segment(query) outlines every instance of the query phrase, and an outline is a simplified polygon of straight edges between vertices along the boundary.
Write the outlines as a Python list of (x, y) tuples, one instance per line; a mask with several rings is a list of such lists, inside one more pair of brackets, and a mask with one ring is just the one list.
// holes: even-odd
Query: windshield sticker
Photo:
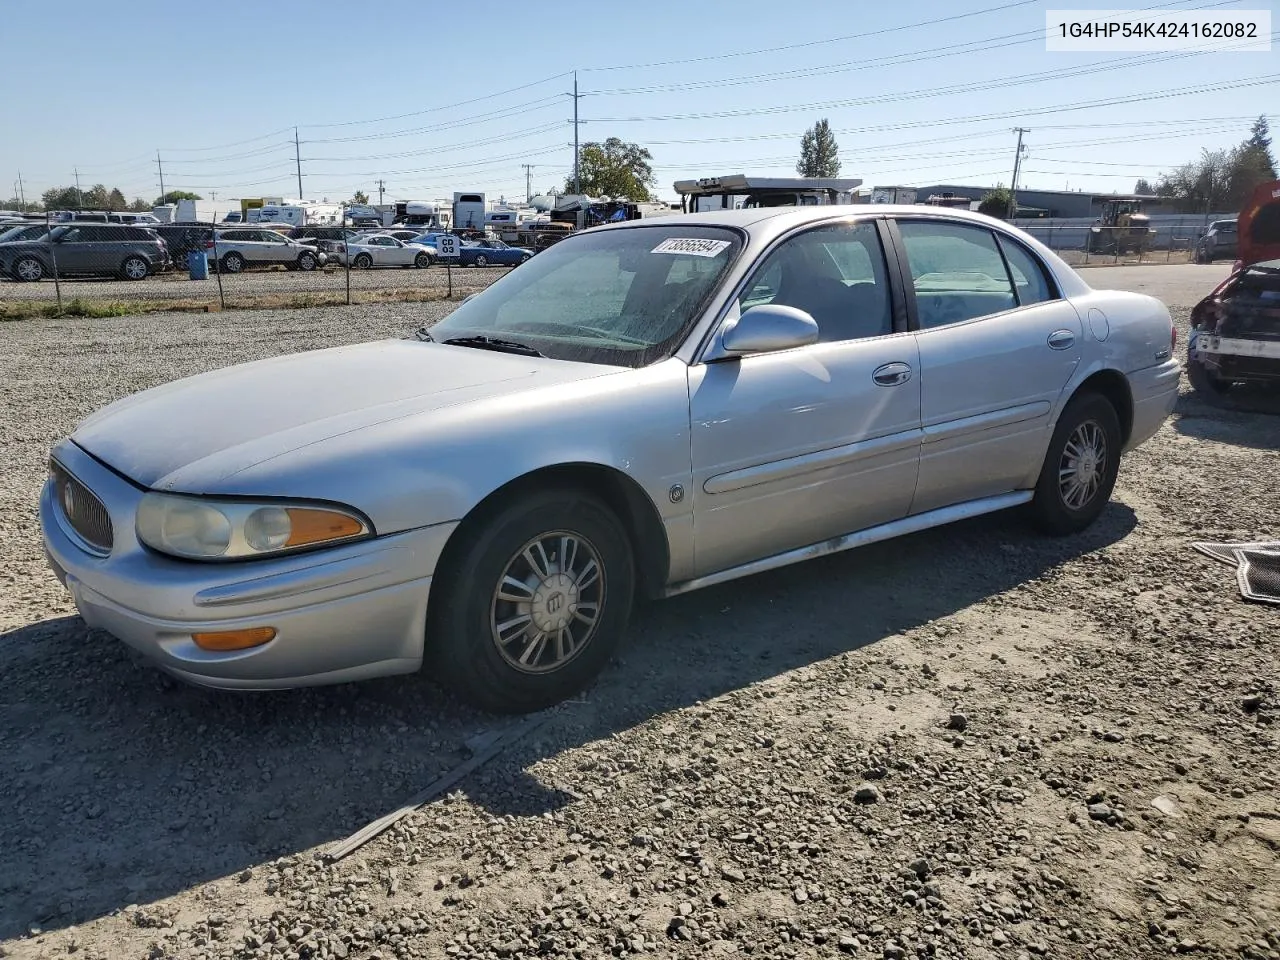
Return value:
[(717, 256), (727, 248), (731, 246), (731, 241), (694, 238), (671, 238), (663, 241), (650, 252), (652, 253), (675, 254), (683, 254), (709, 258)]

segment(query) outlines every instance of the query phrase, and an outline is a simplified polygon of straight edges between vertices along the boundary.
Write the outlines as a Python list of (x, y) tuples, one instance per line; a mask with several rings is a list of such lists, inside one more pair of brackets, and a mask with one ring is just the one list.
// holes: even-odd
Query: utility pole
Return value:
[(299, 200), (303, 200), (302, 176), (300, 162), (300, 142), (298, 136), (298, 129), (295, 125), (295, 156), (297, 172), (298, 194)]
[(1015, 160), (1011, 183), (1010, 194), (1009, 220), (1015, 219), (1017, 210), (1017, 203), (1016, 194), (1020, 164), (1023, 154), (1023, 134), (1031, 131), (1027, 128), (1018, 127), (1014, 129), (1018, 136)]
[(383, 203), (385, 188), (384, 180), (380, 179), (376, 182), (378, 183), (379, 203), (380, 207)]
[(163, 205), (166, 201), (166, 193), (163, 178), (163, 172), (160, 153), (157, 149), (157, 165), (159, 173), (160, 191), (160, 204)]
[(526, 203), (530, 202), (532, 197), (531, 184), (531, 172), (534, 166), (530, 164), (522, 164), (522, 166), (526, 172)]
[(580, 181), (579, 123), (579, 105), (580, 95), (578, 89), (577, 71), (574, 70), (574, 84), (572, 96), (574, 101), (574, 116), (573, 120), (574, 130), (574, 188), (575, 194), (581, 194)]
[(74, 169), (78, 202), (77, 203), (77, 207), (83, 207), (83, 197), (80, 185), (80, 181), (78, 173), (78, 168)]
[(18, 186), (19, 196), (24, 212), (26, 212), (26, 207), (24, 187), (20, 171), (18, 171)]

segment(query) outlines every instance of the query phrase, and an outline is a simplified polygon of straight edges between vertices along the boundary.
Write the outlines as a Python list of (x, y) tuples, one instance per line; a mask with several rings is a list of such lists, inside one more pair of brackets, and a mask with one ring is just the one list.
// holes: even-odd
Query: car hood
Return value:
[(1280, 179), (1259, 185), (1244, 206), (1238, 219), (1237, 236), (1237, 254), (1240, 267), (1280, 258)]
[(307, 352), (247, 363), (183, 379), (121, 399), (80, 422), (71, 437), (73, 442), (133, 482), (149, 488), (176, 489), (180, 472), (214, 483), (268, 460), (329, 439), (431, 411), (617, 372), (615, 367), (522, 356), (404, 339), (397, 339)]

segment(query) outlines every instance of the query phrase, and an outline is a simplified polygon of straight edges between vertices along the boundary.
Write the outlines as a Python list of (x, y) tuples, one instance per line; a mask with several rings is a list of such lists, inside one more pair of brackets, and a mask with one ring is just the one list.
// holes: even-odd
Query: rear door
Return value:
[(911, 510), (913, 514), (1022, 488), (1037, 473), (1047, 448), (1054, 407), (1080, 362), (1083, 328), (1075, 308), (1056, 291), (1051, 275), (1027, 247), (978, 223), (924, 217), (896, 219), (897, 240), (904, 262), (909, 310), (919, 348), (922, 428), (923, 432), (919, 479)]

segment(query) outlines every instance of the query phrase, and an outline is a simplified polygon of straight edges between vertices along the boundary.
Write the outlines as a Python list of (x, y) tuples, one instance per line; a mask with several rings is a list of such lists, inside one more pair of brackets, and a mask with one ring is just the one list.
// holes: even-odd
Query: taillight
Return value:
[(1176, 325), (1171, 325), (1171, 352), (1176, 351), (1177, 345), (1177, 330)]
[(209, 250), (213, 249), (215, 244), (213, 240), (208, 240), (204, 242), (204, 249)]

